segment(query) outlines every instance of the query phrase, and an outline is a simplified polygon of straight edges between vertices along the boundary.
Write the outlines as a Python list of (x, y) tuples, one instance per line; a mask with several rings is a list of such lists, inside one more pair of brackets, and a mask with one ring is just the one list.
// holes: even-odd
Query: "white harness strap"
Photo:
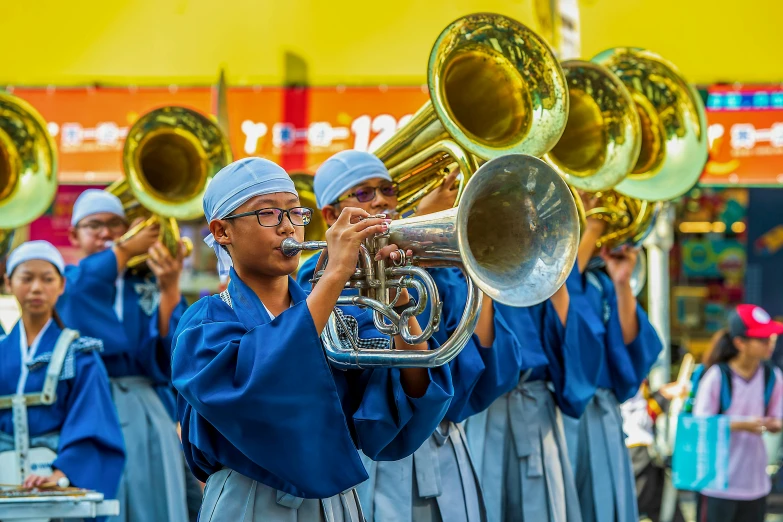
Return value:
[(43, 389), (40, 394), (16, 394), (12, 396), (0, 397), (0, 409), (7, 408), (7, 403), (12, 409), (15, 448), (17, 467), (18, 483), (21, 484), (30, 473), (30, 448), (29, 427), (27, 413), (28, 406), (51, 405), (56, 401), (56, 389), (66, 355), (70, 346), (80, 336), (76, 330), (64, 329), (59, 336), (52, 353), (52, 357), (47, 368)]

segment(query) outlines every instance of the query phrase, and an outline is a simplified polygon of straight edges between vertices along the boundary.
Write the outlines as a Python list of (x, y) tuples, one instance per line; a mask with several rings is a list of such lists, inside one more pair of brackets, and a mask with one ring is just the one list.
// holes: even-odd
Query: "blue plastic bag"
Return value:
[(728, 416), (718, 415), (707, 417), (697, 417), (686, 414), (679, 416), (672, 463), (673, 481), (675, 489), (697, 491), (705, 489), (716, 490), (724, 490), (728, 488), (728, 478), (730, 435), (730, 420)]

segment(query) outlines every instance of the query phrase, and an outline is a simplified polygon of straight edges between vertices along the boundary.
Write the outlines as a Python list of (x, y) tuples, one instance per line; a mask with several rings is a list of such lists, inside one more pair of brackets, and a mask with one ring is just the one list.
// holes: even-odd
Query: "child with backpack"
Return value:
[(698, 507), (697, 522), (763, 522), (766, 510), (766, 500), (771, 488), (771, 482), (766, 472), (767, 456), (762, 436), (765, 431), (779, 432), (783, 426), (783, 374), (769, 363), (778, 335), (783, 332), (783, 323), (772, 321), (768, 313), (760, 307), (743, 303), (730, 314), (727, 329), (717, 339), (704, 365), (705, 371), (699, 380), (693, 407), (693, 416), (728, 415), (731, 419), (731, 434), (729, 458), (729, 482), (726, 490), (703, 490)]

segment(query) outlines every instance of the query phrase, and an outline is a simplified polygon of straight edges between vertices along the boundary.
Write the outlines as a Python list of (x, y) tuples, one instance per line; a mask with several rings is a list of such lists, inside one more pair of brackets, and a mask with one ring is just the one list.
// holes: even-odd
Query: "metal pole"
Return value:
[[(674, 208), (667, 202), (656, 222), (654, 230), (645, 240), (644, 245), (647, 249), (648, 261), (648, 315), (651, 323), (661, 339), (663, 349), (649, 376), (650, 386), (653, 391), (671, 381), (671, 349), (669, 256), (674, 240)], [(666, 471), (661, 504), (660, 522), (672, 522), (678, 500), (677, 492), (673, 487), (670, 474)], [(658, 448), (666, 455), (670, 455), (673, 443), (669, 432), (670, 424), (668, 416), (660, 416), (658, 426)]]
[(653, 232), (644, 241), (648, 258), (648, 315), (651, 323), (658, 334), (663, 345), (663, 349), (649, 376), (650, 386), (654, 390), (671, 381), (671, 351), (669, 254), (673, 246), (674, 238), (674, 208), (667, 202), (657, 219)]

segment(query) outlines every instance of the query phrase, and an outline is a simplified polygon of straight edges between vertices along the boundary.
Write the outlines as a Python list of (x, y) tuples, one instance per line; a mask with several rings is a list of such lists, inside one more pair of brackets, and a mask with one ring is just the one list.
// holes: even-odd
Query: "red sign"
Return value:
[[(230, 140), (235, 157), (259, 156), (271, 159), (290, 171), (312, 171), (329, 156), (343, 149), (374, 150), (394, 132), (402, 122), (428, 100), (427, 89), (420, 87), (334, 87), (301, 88), (258, 87), (228, 89), (227, 96)], [(173, 88), (90, 88), (16, 89), (12, 92), (31, 103), (47, 121), (59, 149), (59, 179), (64, 183), (108, 183), (122, 176), (122, 149), (129, 127), (144, 113), (164, 105), (183, 105), (209, 115), (212, 109), (212, 88)]]
[(733, 88), (717, 87), (709, 90), (707, 115), (708, 125), (709, 159), (699, 183), (721, 185), (783, 185), (783, 94), (775, 89), (760, 87)]
[(131, 125), (144, 113), (164, 105), (181, 105), (206, 113), (210, 110), (211, 88), (200, 88), (155, 88), (135, 89), (125, 88), (15, 89), (12, 94), (19, 96), (33, 105), (49, 123), (49, 130), (58, 145), (59, 180), (64, 183), (109, 183), (122, 175), (122, 150), (125, 137)]

